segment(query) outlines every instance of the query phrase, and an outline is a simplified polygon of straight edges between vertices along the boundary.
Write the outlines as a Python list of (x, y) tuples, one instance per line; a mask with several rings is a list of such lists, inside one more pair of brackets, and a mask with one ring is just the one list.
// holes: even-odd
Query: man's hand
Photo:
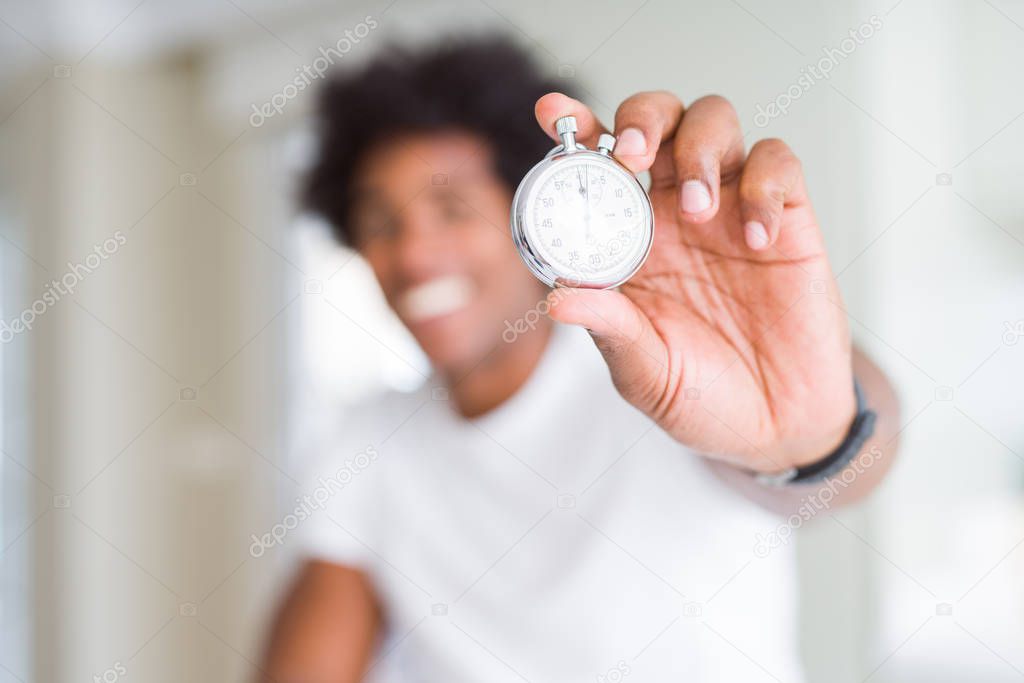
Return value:
[[(819, 460), (839, 445), (855, 416), (849, 331), (798, 160), (781, 140), (762, 140), (745, 154), (741, 129), (732, 105), (720, 97), (703, 97), (686, 110), (678, 99), (664, 91), (635, 94), (620, 105), (615, 115), (616, 157), (636, 173), (649, 170), (655, 221), (654, 245), (645, 266), (617, 291), (575, 290), (551, 307), (553, 319), (589, 328), (621, 394), (682, 444), (735, 464), (768, 473)], [(590, 147), (605, 129), (586, 105), (554, 92), (537, 101), (536, 116), (545, 132), (556, 140), (555, 121), (566, 114), (576, 116), (580, 140)]]

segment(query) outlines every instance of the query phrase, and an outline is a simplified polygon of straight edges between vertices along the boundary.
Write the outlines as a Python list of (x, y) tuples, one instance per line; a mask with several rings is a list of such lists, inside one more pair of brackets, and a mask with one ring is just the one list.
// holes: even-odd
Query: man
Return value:
[(332, 414), (312, 468), (320, 484), (360, 453), (363, 464), (330, 489), (328, 508), (302, 523), (309, 558), (280, 609), (262, 669), (268, 681), (567, 681), (576, 680), (797, 681), (800, 677), (795, 636), (795, 566), (788, 531), (815, 512), (859, 499), (879, 482), (892, 460), (898, 415), (892, 391), (876, 367), (852, 349), (845, 317), (798, 161), (784, 142), (766, 139), (746, 153), (736, 113), (722, 97), (703, 97), (687, 107), (666, 91), (634, 94), (619, 105), (611, 130), (619, 137), (615, 155), (635, 173), (648, 171), (656, 224), (654, 247), (642, 271), (616, 291), (547, 290), (525, 269), (506, 228), (511, 198), (518, 180), (554, 143), (556, 118), (575, 115), (581, 141), (591, 147), (605, 127), (583, 103), (559, 93), (507, 42), (489, 39), (380, 58), (362, 71), (334, 80), (324, 92), (320, 112), (321, 149), (309, 181), (308, 202), (369, 263), (389, 304), (428, 356), (436, 373), (420, 392), (384, 396), (358, 412)]

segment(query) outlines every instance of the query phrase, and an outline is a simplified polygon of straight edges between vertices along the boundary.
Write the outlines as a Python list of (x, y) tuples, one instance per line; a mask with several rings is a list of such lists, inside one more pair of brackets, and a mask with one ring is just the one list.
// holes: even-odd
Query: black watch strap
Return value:
[(823, 481), (841, 472), (858, 454), (862, 446), (874, 433), (876, 418), (876, 413), (868, 409), (860, 386), (855, 378), (854, 387), (856, 402), (856, 415), (845, 438), (835, 450), (820, 460), (800, 467), (795, 467), (776, 474), (759, 474), (756, 479), (765, 484), (775, 486), (815, 483)]

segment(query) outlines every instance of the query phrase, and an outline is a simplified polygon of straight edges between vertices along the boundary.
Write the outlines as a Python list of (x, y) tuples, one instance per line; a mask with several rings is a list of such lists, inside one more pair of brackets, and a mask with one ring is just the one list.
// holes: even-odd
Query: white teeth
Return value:
[(400, 311), (409, 321), (420, 321), (448, 314), (464, 307), (469, 303), (474, 288), (471, 280), (465, 276), (451, 275), (436, 278), (410, 288), (401, 295), (398, 302)]

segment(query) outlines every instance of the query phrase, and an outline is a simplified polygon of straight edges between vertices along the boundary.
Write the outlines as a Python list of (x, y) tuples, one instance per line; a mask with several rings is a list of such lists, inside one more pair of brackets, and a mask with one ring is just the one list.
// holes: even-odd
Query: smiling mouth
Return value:
[(409, 288), (400, 295), (397, 304), (398, 311), (410, 322), (421, 322), (456, 312), (469, 304), (474, 290), (473, 282), (467, 277), (460, 275), (450, 275), (435, 278)]

